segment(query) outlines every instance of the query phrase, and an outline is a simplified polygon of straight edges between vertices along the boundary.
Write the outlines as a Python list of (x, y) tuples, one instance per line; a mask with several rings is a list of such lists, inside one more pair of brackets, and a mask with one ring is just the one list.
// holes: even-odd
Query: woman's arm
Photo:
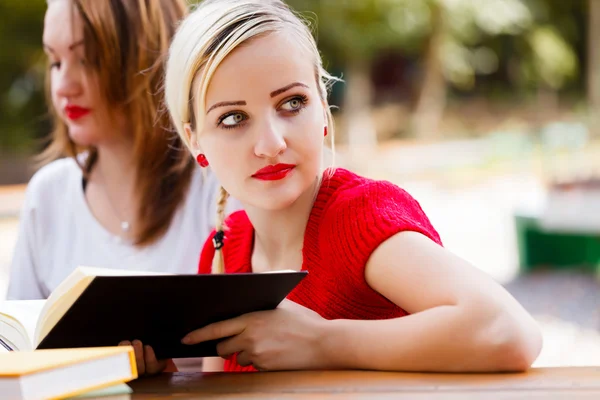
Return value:
[(403, 232), (389, 238), (373, 252), (366, 266), (365, 277), (372, 288), (411, 314), (397, 319), (370, 321), (340, 320), (323, 322), (322, 359), (326, 367), (413, 371), (520, 371), (529, 368), (539, 354), (542, 344), (541, 332), (535, 321), (512, 296), (488, 276), (419, 233)]

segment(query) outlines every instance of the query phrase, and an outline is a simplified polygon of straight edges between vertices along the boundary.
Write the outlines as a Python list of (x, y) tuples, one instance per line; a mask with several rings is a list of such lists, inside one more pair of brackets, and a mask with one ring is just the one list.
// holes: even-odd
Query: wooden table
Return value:
[(319, 372), (315, 371), (248, 373), (184, 373), (164, 374), (149, 378), (144, 378), (128, 383), (134, 391), (130, 399), (164, 399), (168, 398), (297, 399), (434, 399), (453, 400), (484, 399), (488, 400), (537, 399), (551, 400), (556, 399), (600, 399), (600, 367), (549, 368), (535, 368), (526, 373), (512, 374), (443, 374), (395, 373), (364, 371), (335, 371)]

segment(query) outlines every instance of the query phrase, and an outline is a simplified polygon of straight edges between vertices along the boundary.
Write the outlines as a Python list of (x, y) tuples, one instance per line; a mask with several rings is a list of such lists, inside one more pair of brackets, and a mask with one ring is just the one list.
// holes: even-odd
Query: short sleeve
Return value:
[(432, 225), (419, 204), (411, 195), (397, 186), (385, 181), (369, 181), (350, 189), (345, 190), (340, 194), (325, 216), (319, 240), (322, 254), (327, 254), (330, 259), (326, 261), (334, 265), (341, 265), (348, 269), (343, 273), (348, 273), (364, 283), (364, 269), (372, 253), (385, 241), (396, 234), (405, 231), (414, 231), (422, 234), (441, 246), (442, 242), (437, 232)]

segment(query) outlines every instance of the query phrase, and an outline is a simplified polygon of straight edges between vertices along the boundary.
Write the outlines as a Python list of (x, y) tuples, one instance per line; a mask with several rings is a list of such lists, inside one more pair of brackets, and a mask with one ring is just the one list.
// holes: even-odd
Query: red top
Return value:
[[(381, 243), (400, 231), (415, 231), (423, 234), (442, 246), (441, 240), (417, 201), (402, 189), (386, 181), (377, 181), (361, 177), (344, 169), (338, 168), (324, 174), (323, 180), (308, 221), (304, 239), (302, 269), (310, 272), (286, 298), (316, 312), (326, 319), (385, 319), (406, 316), (406, 312), (370, 287), (365, 280), (365, 266), (372, 253)], [(252, 273), (251, 258), (253, 246), (254, 231), (245, 211), (239, 211), (232, 214), (225, 222), (228, 227), (222, 248), (226, 273)], [(214, 250), (212, 240), (213, 232), (205, 244), (200, 258), (199, 273), (210, 273)], [(240, 367), (234, 358), (225, 361), (225, 371), (256, 371), (253, 367)]]

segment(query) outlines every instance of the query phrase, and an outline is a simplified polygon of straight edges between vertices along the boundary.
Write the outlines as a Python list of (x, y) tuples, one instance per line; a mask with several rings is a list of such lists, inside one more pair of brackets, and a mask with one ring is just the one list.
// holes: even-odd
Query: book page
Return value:
[(0, 335), (9, 346), (15, 350), (25, 351), (33, 349), (33, 339), (36, 328), (37, 321), (46, 301), (44, 300), (11, 300), (0, 303)]
[(76, 269), (86, 276), (137, 276), (160, 275), (173, 275), (173, 273), (163, 272), (145, 271), (137, 270), (119, 269), (107, 268), (84, 266), (80, 266)]
[(166, 273), (152, 272), (131, 270), (127, 270), (95, 267), (79, 266), (66, 278), (62, 281), (54, 291), (50, 295), (48, 299), (48, 309), (62, 297), (76, 286), (80, 285), (83, 280), (91, 280), (96, 276), (120, 276), (153, 275), (169, 275)]
[(130, 394), (134, 392), (128, 385), (124, 383), (120, 383), (112, 386), (88, 392), (67, 399), (76, 399), (97, 398), (101, 397), (110, 396), (110, 400), (130, 399)]

